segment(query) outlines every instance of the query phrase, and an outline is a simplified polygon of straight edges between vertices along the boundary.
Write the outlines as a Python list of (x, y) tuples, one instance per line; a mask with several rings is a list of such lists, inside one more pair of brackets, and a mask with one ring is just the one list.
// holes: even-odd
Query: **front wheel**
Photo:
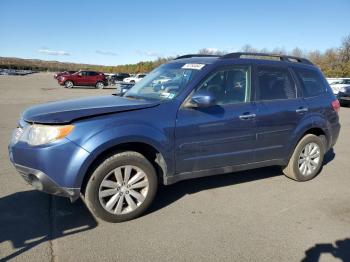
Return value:
[(283, 171), (286, 176), (293, 179), (297, 181), (307, 181), (312, 179), (318, 174), (321, 169), (323, 162), (325, 151), (325, 145), (324, 141), (322, 137), (311, 134), (307, 134), (300, 140), (294, 151), (292, 156), (289, 161), (288, 165), (285, 167)]
[(88, 181), (85, 192), (85, 202), (92, 213), (103, 220), (110, 222), (121, 222), (133, 219), (141, 215), (152, 203), (157, 191), (158, 182), (156, 172), (152, 164), (142, 155), (136, 152), (128, 151), (115, 154), (102, 162), (95, 170)]
[(66, 80), (64, 84), (66, 88), (73, 88), (74, 85), (72, 81), (68, 80), (67, 82)]

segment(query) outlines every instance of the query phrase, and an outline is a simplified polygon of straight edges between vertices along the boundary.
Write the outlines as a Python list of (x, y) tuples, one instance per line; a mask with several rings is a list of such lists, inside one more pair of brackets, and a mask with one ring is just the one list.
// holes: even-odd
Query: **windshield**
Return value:
[(190, 69), (184, 68), (184, 64), (180, 63), (172, 63), (163, 65), (155, 69), (144, 77), (141, 81), (135, 84), (124, 96), (128, 97), (144, 99), (163, 100), (170, 100), (175, 98), (186, 86), (194, 77), (199, 70), (194, 69)]

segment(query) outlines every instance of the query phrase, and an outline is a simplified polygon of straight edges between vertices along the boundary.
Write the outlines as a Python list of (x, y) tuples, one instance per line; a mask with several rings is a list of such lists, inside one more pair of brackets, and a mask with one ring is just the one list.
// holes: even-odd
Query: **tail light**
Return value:
[(333, 101), (332, 102), (332, 108), (335, 110), (333, 111), (339, 112), (340, 110), (340, 104), (338, 100), (337, 99)]

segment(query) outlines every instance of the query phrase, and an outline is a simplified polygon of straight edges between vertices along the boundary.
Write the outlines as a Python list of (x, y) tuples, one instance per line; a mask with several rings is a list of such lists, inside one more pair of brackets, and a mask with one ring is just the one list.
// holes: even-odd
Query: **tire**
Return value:
[(67, 88), (73, 88), (74, 84), (72, 81), (68, 80), (66, 82), (65, 80), (64, 86)]
[(96, 83), (95, 87), (98, 89), (103, 89), (104, 87), (104, 83), (100, 81)]
[[(295, 148), (287, 166), (283, 169), (283, 173), (288, 177), (294, 180), (299, 181), (306, 181), (310, 180), (316, 176), (320, 171), (322, 167), (325, 151), (325, 140), (326, 140), (324, 136), (318, 136), (311, 134), (307, 134), (301, 139)], [(318, 149), (318, 154), (316, 153)]]
[[(87, 206), (94, 216), (106, 221), (115, 223), (130, 220), (138, 217), (143, 214), (153, 201), (157, 191), (158, 181), (156, 172), (153, 166), (144, 156), (139, 153), (131, 151), (127, 151), (118, 153), (105, 159), (94, 171), (88, 181), (86, 187), (84, 199)], [(128, 168), (131, 171), (129, 180), (125, 180)], [(136, 179), (142, 176), (142, 171), (145, 176), (140, 179)], [(148, 187), (141, 188), (141, 184)]]

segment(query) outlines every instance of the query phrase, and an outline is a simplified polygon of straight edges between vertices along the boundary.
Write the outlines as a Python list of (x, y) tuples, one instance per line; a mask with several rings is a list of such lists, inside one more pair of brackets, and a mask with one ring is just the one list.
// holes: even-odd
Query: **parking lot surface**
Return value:
[(162, 187), (157, 196), (155, 203), (147, 214), (135, 220), (118, 224), (95, 221), (80, 200), (72, 204), (68, 199), (50, 196), (34, 190), (22, 180), (8, 160), (7, 147), (11, 133), (22, 111), (28, 106), (45, 102), (76, 97), (112, 94), (114, 89), (98, 90), (91, 88), (66, 89), (58, 86), (51, 74), (40, 73), (26, 76), (0, 76), (0, 260), (29, 261), (216, 261), (319, 261), (350, 261), (350, 108), (342, 108), (340, 113), (342, 128), (338, 142), (333, 151), (328, 153), (325, 159), (325, 165), (320, 175), (311, 181), (302, 183), (291, 180), (283, 176), (280, 168), (273, 167), (185, 181), (166, 187)]

